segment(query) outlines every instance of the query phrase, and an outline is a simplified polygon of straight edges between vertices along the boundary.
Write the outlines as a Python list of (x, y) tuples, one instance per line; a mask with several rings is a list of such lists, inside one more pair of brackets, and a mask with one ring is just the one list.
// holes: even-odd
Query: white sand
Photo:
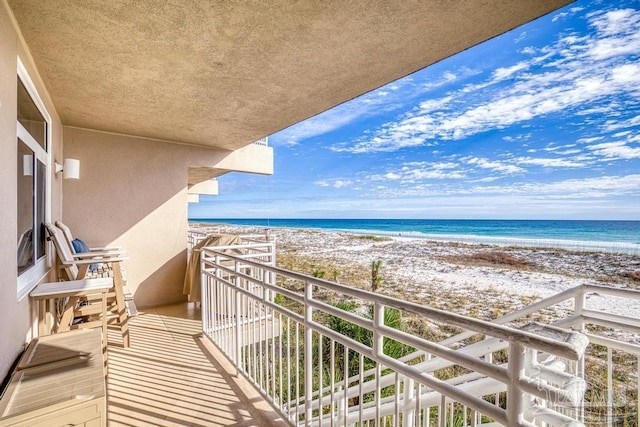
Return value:
[[(299, 256), (326, 261), (340, 268), (350, 266), (368, 271), (373, 260), (382, 260), (383, 293), (394, 296), (394, 289), (402, 289), (406, 295), (416, 295), (416, 301), (424, 302), (435, 295), (444, 294), (448, 297), (469, 298), (488, 307), (494, 306), (508, 307), (508, 311), (522, 305), (522, 297), (532, 297), (536, 300), (553, 295), (570, 288), (583, 284), (640, 289), (640, 283), (625, 278), (624, 274), (632, 271), (640, 272), (640, 255), (567, 251), (555, 249), (509, 248), (487, 245), (438, 242), (421, 239), (399, 238), (377, 242), (341, 232), (327, 232), (276, 228), (270, 230), (276, 237), (278, 253), (294, 253)], [(496, 267), (463, 265), (442, 259), (448, 256), (461, 256), (490, 251), (499, 251), (533, 263), (534, 267), (530, 271)], [(640, 300), (630, 300), (606, 296), (592, 295), (587, 300), (587, 308), (615, 313), (640, 319)], [(228, 231), (241, 230), (247, 233), (247, 228), (235, 227)]]

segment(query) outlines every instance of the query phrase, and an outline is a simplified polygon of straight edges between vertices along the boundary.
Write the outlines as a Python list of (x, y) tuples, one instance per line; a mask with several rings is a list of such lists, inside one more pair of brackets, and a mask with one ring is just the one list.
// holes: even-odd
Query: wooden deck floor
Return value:
[[(243, 378), (236, 376), (230, 366), (219, 352), (205, 339), (201, 337), (199, 313), (192, 304), (183, 304), (141, 311), (140, 315), (131, 321), (131, 347), (126, 349), (110, 344), (108, 352), (108, 426), (212, 426), (233, 425), (244, 426), (285, 425), (273, 410)], [(110, 333), (110, 338), (117, 340), (117, 333)]]

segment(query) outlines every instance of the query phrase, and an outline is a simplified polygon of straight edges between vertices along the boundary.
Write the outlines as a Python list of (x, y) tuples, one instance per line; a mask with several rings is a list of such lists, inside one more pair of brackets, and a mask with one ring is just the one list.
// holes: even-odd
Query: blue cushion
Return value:
[[(72, 242), (73, 247), (76, 254), (90, 252), (90, 250), (88, 246), (85, 242), (81, 240), (76, 238)], [(89, 271), (93, 272), (98, 268), (97, 264), (90, 264), (89, 269)]]
[(89, 252), (90, 250), (88, 246), (85, 242), (77, 238), (72, 241), (73, 248), (76, 253), (80, 253)]

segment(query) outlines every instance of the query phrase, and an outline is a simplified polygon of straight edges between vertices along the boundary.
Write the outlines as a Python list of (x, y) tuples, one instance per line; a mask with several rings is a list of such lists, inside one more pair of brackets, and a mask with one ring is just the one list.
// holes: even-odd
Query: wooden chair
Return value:
[[(122, 272), (121, 262), (127, 258), (120, 252), (105, 251), (74, 254), (61, 230), (48, 222), (45, 226), (49, 235), (49, 239), (54, 243), (62, 269), (69, 280), (93, 280), (88, 274), (90, 265), (98, 263), (108, 264), (112, 273), (113, 288), (107, 295), (107, 301), (108, 323), (120, 329), (124, 347), (129, 347), (130, 341), (128, 326), (128, 314), (123, 290), (125, 282)], [(100, 294), (93, 297), (70, 297), (62, 311), (64, 313), (73, 313), (73, 319), (64, 318), (60, 320), (59, 332), (69, 329), (100, 327), (101, 323), (100, 314), (102, 310)], [(82, 322), (76, 323), (80, 318)], [(73, 307), (72, 311), (67, 308)]]
[[(74, 238), (73, 234), (70, 228), (66, 225), (60, 221), (56, 221), (55, 226), (62, 231), (62, 233), (68, 245), (71, 249), (74, 254), (76, 253), (75, 249), (72, 242), (73, 242)], [(122, 252), (120, 247), (95, 247), (93, 248), (89, 248), (89, 252)]]
[[(137, 316), (138, 312), (134, 302), (133, 294), (131, 293), (126, 285), (126, 273), (123, 267), (121, 266), (122, 277), (125, 283), (123, 289), (127, 311), (130, 316)], [(77, 253), (73, 244), (74, 236), (70, 228), (65, 224), (60, 221), (56, 221), (55, 224), (57, 228), (61, 230), (64, 237), (73, 254)], [(97, 268), (93, 269), (90, 268), (89, 274), (93, 277), (113, 277), (113, 272), (109, 263), (100, 263)], [(119, 246), (112, 246), (108, 247), (98, 247), (88, 248), (90, 252), (94, 253), (99, 252), (118, 252), (124, 255), (124, 251)]]

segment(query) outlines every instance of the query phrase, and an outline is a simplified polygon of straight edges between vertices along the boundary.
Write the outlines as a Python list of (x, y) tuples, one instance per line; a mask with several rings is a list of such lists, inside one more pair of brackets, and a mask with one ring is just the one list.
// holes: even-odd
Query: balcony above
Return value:
[(269, 175), (273, 175), (273, 148), (259, 143), (253, 143), (229, 153), (216, 163), (209, 166), (190, 166), (188, 172), (188, 183), (190, 187), (198, 184), (220, 176), (231, 171)]

